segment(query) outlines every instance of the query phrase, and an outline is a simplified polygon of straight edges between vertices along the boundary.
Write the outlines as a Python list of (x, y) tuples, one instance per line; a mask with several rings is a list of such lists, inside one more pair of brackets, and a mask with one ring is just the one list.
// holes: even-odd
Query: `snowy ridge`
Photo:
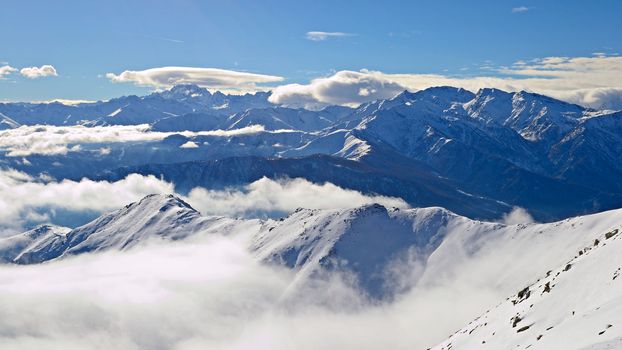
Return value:
[(200, 231), (209, 225), (215, 225), (226, 219), (214, 217), (206, 218), (180, 199), (171, 195), (165, 196), (153, 195), (144, 198), (138, 202), (130, 204), (119, 210), (102, 216), (92, 222), (60, 235), (53, 232), (46, 233), (34, 243), (30, 245), (14, 258), (14, 262), (22, 264), (35, 263), (51, 260), (61, 257), (83, 253), (100, 251), (108, 249), (123, 250), (152, 239), (180, 239)]
[(19, 123), (5, 115), (1, 113), (0, 114), (0, 130), (17, 128), (21, 125)]
[(282, 220), (265, 222), (263, 229), (254, 236), (252, 248), (259, 259), (283, 264), (298, 271), (298, 278), (304, 281), (322, 270), (346, 270), (352, 273), (364, 290), (376, 297), (381, 297), (390, 289), (391, 275), (386, 272), (392, 262), (407, 256), (424, 262), (441, 242), (446, 231), (444, 227), (455, 215), (441, 208), (429, 208), (409, 210), (389, 209), (377, 204), (344, 210), (315, 210), (301, 209)]
[(17, 262), (19, 256), (24, 252), (29, 250), (53, 237), (64, 237), (72, 229), (68, 228), (51, 225), (40, 225), (29, 231), (10, 237), (0, 239), (0, 262), (8, 263), (11, 262)]
[(535, 349), (594, 350), (617, 349), (622, 347), (622, 286), (620, 274), (622, 274), (622, 224), (605, 232), (597, 232), (589, 235), (592, 241), (579, 250), (575, 256), (559, 267), (546, 271), (533, 283), (528, 285), (493, 308), (487, 311), (433, 349), (435, 350), (452, 349), (471, 349), (485, 347), (495, 349)]
[[(259, 260), (285, 265), (297, 271), (300, 283), (324, 271), (342, 271), (353, 276), (363, 290), (373, 297), (385, 298), (410, 288), (429, 288), (442, 282), (458, 290), (465, 279), (473, 290), (491, 290), (496, 299), (528, 284), (545, 269), (553, 269), (564, 264), (580, 250), (594, 242), (594, 232), (607, 232), (621, 225), (620, 210), (569, 219), (549, 224), (510, 225), (472, 220), (452, 213), (442, 208), (423, 208), (403, 210), (387, 208), (377, 204), (348, 209), (320, 210), (301, 209), (280, 220), (247, 220), (203, 216), (180, 199), (171, 195), (152, 195), (75, 229), (47, 229), (23, 234), (0, 240), (2, 261), (21, 263), (36, 263), (73, 255), (110, 249), (123, 250), (154, 240), (176, 240), (204, 234), (240, 235), (249, 240), (249, 248)], [(412, 272), (407, 280), (399, 281), (390, 271), (397, 264)], [(495, 299), (473, 301), (473, 313)], [(466, 300), (477, 297), (466, 292), (462, 297)]]
[[(353, 181), (340, 183), (344, 187), (405, 198), (412, 206), (441, 206), (473, 218), (496, 219), (514, 206), (526, 208), (538, 220), (551, 221), (575, 215), (622, 207), (622, 132), (619, 113), (595, 111), (540, 95), (526, 92), (511, 93), (495, 89), (482, 89), (476, 93), (452, 87), (435, 87), (412, 93), (405, 91), (390, 99), (366, 103), (355, 109), (331, 105), (320, 111), (286, 108), (268, 103), (269, 92), (250, 95), (226, 95), (191, 85), (179, 85), (168, 90), (145, 96), (129, 96), (97, 103), (74, 106), (58, 104), (0, 104), (0, 113), (23, 125), (43, 124), (58, 125), (109, 125), (148, 124), (145, 134), (156, 131), (175, 133), (164, 139), (144, 142), (83, 143), (66, 154), (32, 158), (26, 163), (13, 157), (5, 157), (8, 166), (35, 176), (45, 171), (57, 179), (101, 178), (123, 167), (221, 160), (233, 157), (257, 157), (257, 167), (266, 159), (279, 158), (293, 159), (289, 166), (296, 167), (296, 159), (320, 154), (355, 161), (374, 175), (409, 180), (409, 185), (368, 183), (363, 190)], [(268, 132), (221, 136), (194, 135), (183, 131), (233, 130), (256, 124)], [(435, 191), (440, 181), (446, 186), (488, 200), (491, 205), (469, 204), (466, 210), (461, 194)], [(346, 177), (347, 170), (333, 172), (325, 181), (336, 183)], [(286, 128), (297, 132), (286, 135), (269, 132)], [(210, 182), (187, 184), (193, 186), (210, 186)], [(177, 173), (170, 180), (177, 183), (182, 174)], [(107, 154), (97, 153), (101, 149), (111, 149)], [(10, 151), (15, 146), (8, 145), (4, 150)], [(185, 144), (199, 146), (181, 148)], [(227, 179), (215, 179), (217, 184)]]
[(255, 258), (266, 263), (286, 266), (296, 273), (291, 292), (326, 273), (336, 272), (351, 279), (370, 299), (399, 300), (402, 295), (434, 295), (438, 306), (459, 302), (462, 313), (455, 315), (453, 308), (439, 307), (434, 316), (457, 329), (485, 310), (489, 310), (434, 349), (471, 349), (486, 346), (496, 349), (520, 348), (551, 349), (615, 349), (621, 339), (622, 263), (622, 209), (550, 223), (509, 225), (468, 219), (437, 207), (401, 210), (374, 204), (348, 209), (319, 210), (299, 209), (288, 216), (277, 220), (246, 220), (203, 216), (182, 200), (172, 195), (152, 195), (76, 229), (42, 226), (22, 234), (0, 240), (0, 260), (6, 263), (33, 264), (76, 255), (111, 250), (121, 251), (158, 240), (201, 239), (202, 235), (221, 234), (242, 238)]

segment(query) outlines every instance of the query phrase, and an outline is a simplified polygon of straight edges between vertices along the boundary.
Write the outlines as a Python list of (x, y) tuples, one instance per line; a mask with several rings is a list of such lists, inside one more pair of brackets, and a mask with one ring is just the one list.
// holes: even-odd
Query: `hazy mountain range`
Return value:
[[(226, 95), (190, 85), (179, 85), (169, 90), (141, 97), (131, 96), (96, 103), (71, 106), (60, 104), (0, 104), (3, 127), (9, 129), (22, 125), (107, 126), (111, 129), (129, 125), (143, 125), (145, 133), (165, 133), (161, 138), (128, 142), (96, 142), (67, 144), (80, 147), (64, 154), (31, 154), (27, 158), (3, 157), (4, 166), (35, 174), (46, 173), (58, 179), (79, 179), (83, 177), (113, 179), (135, 172), (160, 176), (177, 184), (182, 191), (199, 185), (208, 188), (242, 185), (262, 177), (303, 177), (316, 182), (330, 182), (360, 191), (402, 197), (414, 206), (440, 206), (473, 218), (496, 219), (516, 206), (524, 207), (538, 220), (551, 220), (620, 207), (622, 202), (620, 177), (622, 173), (622, 113), (592, 110), (529, 92), (509, 93), (493, 89), (484, 89), (475, 93), (451, 87), (432, 88), (414, 93), (404, 92), (391, 99), (371, 102), (354, 109), (336, 106), (317, 111), (279, 107), (268, 102), (269, 93)], [(228, 137), (200, 132), (218, 130), (231, 131)], [(247, 128), (255, 132), (235, 132)]]

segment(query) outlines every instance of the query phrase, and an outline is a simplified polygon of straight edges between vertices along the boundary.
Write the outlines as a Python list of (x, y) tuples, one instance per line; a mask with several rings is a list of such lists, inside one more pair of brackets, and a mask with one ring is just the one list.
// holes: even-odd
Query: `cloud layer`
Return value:
[(260, 266), (242, 247), (222, 238), (213, 237), (204, 243), (164, 246), (120, 254), (110, 253), (37, 266), (0, 266), (0, 291), (4, 300), (0, 309), (0, 339), (3, 349), (123, 349), (191, 349), (200, 344), (212, 349), (224, 348), (225, 344), (244, 332), (245, 319), (258, 319), (278, 302), (290, 277), (287, 273)]
[(526, 62), (520, 61), (509, 67), (485, 68), (495, 74), (488, 74), (469, 76), (450, 76), (435, 74), (391, 74), (375, 71), (364, 70), (358, 71), (339, 71), (331, 76), (315, 79), (308, 84), (290, 84), (277, 87), (270, 98), (273, 103), (279, 103), (291, 106), (302, 106), (316, 108), (331, 104), (352, 106), (377, 99), (391, 97), (402, 90), (415, 91), (435, 86), (452, 86), (461, 87), (475, 92), (479, 89), (489, 87), (510, 91), (531, 91), (585, 106), (600, 109), (622, 109), (622, 56), (596, 55), (592, 57), (549, 57)]
[(149, 130), (150, 126), (146, 124), (141, 125), (119, 126), (99, 126), (95, 127), (73, 126), (52, 126), (44, 125), (22, 126), (18, 128), (0, 131), (0, 150), (6, 151), (8, 157), (23, 157), (31, 155), (61, 155), (82, 150), (80, 144), (115, 143), (162, 140), (167, 137), (176, 134), (188, 137), (201, 136), (209, 136), (224, 137), (254, 134), (266, 132), (274, 133), (289, 132), (285, 130), (266, 131), (263, 126), (253, 125), (237, 129), (227, 130), (215, 130), (195, 132), (154, 132)]
[(308, 31), (305, 36), (308, 40), (317, 41), (323, 41), (332, 38), (340, 38), (354, 36), (354, 34), (342, 32), (334, 32), (314, 31)]
[[(444, 338), (489, 300), (496, 300), (499, 296), (484, 288), (472, 289), (462, 281), (437, 279), (440, 283), (435, 288), (415, 290), (392, 304), (372, 304), (336, 273), (308, 281), (305, 285), (295, 284), (295, 276), (291, 271), (258, 263), (247, 251), (244, 236), (226, 237), (210, 235), (194, 237), (191, 241), (149, 245), (121, 253), (113, 252), (85, 255), (41, 265), (21, 266), (0, 265), (0, 293), (4, 300), (0, 305), (0, 341), (4, 349), (60, 349), (181, 350), (210, 349), (223, 350), (348, 349), (367, 350), (383, 348), (400, 350), (425, 348)], [(471, 306), (468, 301), (476, 301), (477, 306)], [(445, 320), (439, 314), (452, 316)]]
[(282, 81), (282, 77), (276, 76), (243, 72), (212, 68), (182, 67), (161, 67), (138, 71), (127, 70), (119, 74), (107, 73), (106, 76), (110, 81), (118, 83), (131, 83), (143, 86), (149, 86), (157, 88), (169, 88), (177, 84), (194, 84), (212, 89), (224, 90), (255, 91), (261, 89), (266, 89), (260, 87), (261, 84), (272, 83)]
[[(45, 177), (36, 178), (14, 169), (0, 170), (0, 233), (15, 233), (22, 230), (24, 226), (47, 222), (56, 223), (56, 212), (60, 210), (77, 213), (86, 212), (99, 214), (120, 208), (127, 204), (137, 201), (147, 195), (155, 193), (163, 194), (176, 192), (173, 184), (150, 176), (131, 174), (124, 179), (115, 182), (95, 181), (86, 178), (79, 181), (65, 180), (59, 182)], [(302, 179), (285, 179), (277, 181), (263, 178), (242, 188), (219, 191), (207, 190), (199, 187), (192, 190), (187, 197), (179, 195), (204, 215), (223, 215), (239, 217), (261, 217), (269, 215), (285, 215), (301, 207), (313, 209), (323, 209), (346, 208), (373, 203), (379, 203), (391, 207), (407, 208), (408, 206), (403, 200), (384, 196), (368, 196), (356, 191), (344, 189), (329, 183), (315, 184)]]
[(63, 210), (75, 212), (90, 212), (101, 213), (117, 209), (152, 193), (171, 193), (175, 191), (172, 184), (161, 181), (152, 176), (144, 176), (133, 174), (122, 180), (112, 183), (104, 181), (94, 181), (87, 179), (76, 181), (65, 180), (58, 182), (44, 178), (37, 179), (22, 172), (9, 169), (0, 171), (0, 234), (4, 231), (10, 234), (22, 230), (24, 225), (31, 223), (39, 223), (53, 221), (56, 210)]
[(25, 77), (29, 79), (36, 79), (44, 77), (56, 76), (58, 75), (56, 69), (51, 65), (44, 65), (40, 67), (28, 67), (20, 69), (20, 74)]
[(237, 216), (246, 216), (264, 213), (272, 213), (283, 214), (291, 212), (298, 208), (321, 209), (331, 209), (355, 207), (367, 204), (378, 203), (390, 207), (409, 208), (408, 204), (401, 199), (383, 196), (368, 196), (353, 190), (344, 189), (330, 183), (321, 184), (315, 184), (303, 179), (285, 179), (278, 181), (262, 178), (240, 189), (224, 191), (213, 191), (200, 188), (196, 188), (189, 193), (187, 200), (197, 209), (205, 214)]

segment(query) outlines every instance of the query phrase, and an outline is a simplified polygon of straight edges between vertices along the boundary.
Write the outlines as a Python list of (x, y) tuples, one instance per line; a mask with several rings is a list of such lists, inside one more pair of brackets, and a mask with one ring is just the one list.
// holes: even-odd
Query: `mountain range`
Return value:
[[(197, 187), (231, 191), (262, 179), (303, 178), (316, 184), (329, 183), (366, 194), (400, 197), (413, 208), (393, 208), (375, 204), (335, 209), (298, 209), (282, 217), (242, 218), (203, 215), (177, 195), (153, 195), (69, 228), (46, 223), (16, 235), (0, 238), (0, 262), (9, 265), (52, 264), (82, 255), (124, 251), (177, 241), (190, 242), (219, 234), (241, 240), (256, 262), (292, 271), (291, 293), (306, 289), (315, 279), (335, 273), (347, 280), (374, 304), (398, 302), (407, 296), (432, 297), (438, 305), (460, 304), (460, 315), (450, 307), (437, 307), (433, 316), (457, 330), (453, 335), (441, 333), (435, 350), (489, 348), (605, 350), (620, 347), (621, 258), (622, 203), (622, 112), (593, 110), (533, 93), (482, 89), (475, 93), (454, 87), (437, 87), (415, 92), (405, 91), (390, 99), (368, 102), (356, 108), (332, 106), (317, 110), (287, 108), (269, 103), (270, 92), (231, 96), (192, 85), (179, 85), (165, 91), (77, 105), (17, 103), (0, 103), (0, 167), (18, 170), (41, 182), (66, 179), (121, 180), (132, 174), (154, 175), (175, 185), (175, 191), (184, 196)], [(43, 140), (45, 145), (77, 130), (88, 137), (67, 141), (62, 152), (14, 152), (31, 140)], [(503, 224), (500, 218), (521, 206), (540, 223)], [(131, 141), (115, 139), (114, 134), (129, 131), (141, 136)], [(105, 131), (114, 136), (102, 139), (94, 136)]]
[[(371, 102), (354, 109), (333, 105), (319, 111), (285, 108), (268, 102), (269, 93), (226, 95), (191, 85), (180, 85), (142, 97), (132, 96), (80, 105), (10, 103), (0, 104), (3, 127), (8, 131), (21, 125), (81, 125), (86, 126), (147, 125), (148, 132), (161, 132), (170, 135), (162, 140), (82, 144), (79, 150), (59, 155), (30, 155), (27, 164), (19, 157), (2, 157), (3, 165), (35, 175), (45, 173), (59, 179), (116, 179), (133, 172), (161, 176), (185, 190), (197, 187), (241, 186), (257, 178), (303, 177), (315, 182), (331, 182), (360, 191), (402, 197), (414, 206), (441, 206), (471, 218), (496, 219), (516, 206), (526, 208), (537, 220), (546, 221), (622, 207), (622, 112), (592, 110), (537, 94), (522, 92), (510, 93), (495, 89), (483, 89), (475, 93), (462, 89), (449, 87), (431, 88), (413, 93), (405, 91), (391, 99)], [(258, 132), (232, 134), (228, 137), (184, 133), (221, 130), (240, 131), (245, 127), (258, 128)], [(103, 146), (107, 151), (104, 155), (98, 152)]]
[[(424, 293), (446, 288), (453, 291), (444, 302), (469, 305), (472, 313), (483, 312), (480, 316), (434, 349), (471, 349), (487, 343), (496, 348), (525, 347), (542, 343), (543, 348), (564, 348), (583, 349), (576, 344), (619, 344), (619, 332), (609, 328), (620, 326), (619, 302), (622, 292), (619, 278), (622, 261), (619, 257), (622, 233), (622, 213), (617, 210), (545, 224), (521, 224), (509, 225), (471, 220), (438, 207), (410, 209), (387, 208), (377, 204), (339, 210), (318, 210), (300, 209), (281, 219), (245, 220), (201, 215), (187, 203), (174, 195), (151, 195), (75, 229), (45, 226), (11, 237), (0, 239), (0, 260), (8, 263), (27, 264), (41, 263), (104, 251), (123, 251), (159, 242), (192, 239), (206, 235), (221, 234), (243, 238), (256, 260), (287, 267), (296, 273), (292, 289), (302, 288), (316, 276), (326, 272), (340, 272), (354, 277), (358, 287), (371, 298), (385, 300), (399, 297), (400, 293)], [(467, 321), (447, 310), (438, 310), (435, 317), (452, 320), (456, 327)], [(497, 295), (509, 295), (506, 300), (495, 300)], [(495, 304), (487, 312), (480, 311)], [(459, 302), (453, 298), (460, 294)]]

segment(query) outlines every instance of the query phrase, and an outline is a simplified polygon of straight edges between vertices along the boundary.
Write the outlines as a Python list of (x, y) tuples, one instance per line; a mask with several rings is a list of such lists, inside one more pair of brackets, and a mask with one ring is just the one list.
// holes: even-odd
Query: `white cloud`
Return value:
[[(110, 252), (76, 257), (47, 264), (24, 266), (0, 266), (0, 292), (3, 302), (0, 311), (0, 341), (5, 349), (33, 350), (38, 349), (117, 349), (122, 350), (151, 349), (193, 350), (204, 349), (227, 350), (344, 349), (369, 350), (383, 348), (400, 350), (426, 348), (443, 338), (473, 312), (465, 301), (465, 295), (478, 297), (480, 304), (493, 298), (487, 289), (467, 290), (465, 286), (442, 285), (433, 290), (414, 293), (397, 302), (379, 305), (368, 303), (358, 292), (336, 276), (316, 280), (292, 294), (295, 275), (290, 271), (258, 263), (238, 239), (216, 235), (210, 235), (190, 242), (171, 242), (166, 245), (153, 245), (119, 253)], [(436, 311), (452, 315), (455, 319), (447, 320), (438, 318)]]
[(520, 7), (516, 7), (512, 8), (512, 13), (521, 13), (528, 12), (531, 8), (524, 6), (518, 6)]
[(216, 215), (243, 216), (252, 216), (258, 213), (289, 213), (298, 208), (323, 209), (350, 208), (373, 203), (379, 203), (388, 207), (409, 208), (408, 204), (399, 198), (380, 196), (368, 196), (356, 191), (341, 188), (331, 183), (315, 184), (303, 179), (285, 179), (277, 181), (263, 178), (246, 186), (242, 189), (234, 189), (221, 191), (209, 190), (202, 188), (195, 188), (189, 193), (187, 200), (198, 210), (205, 214)]
[[(120, 208), (147, 195), (155, 193), (175, 193), (174, 184), (149, 176), (131, 174), (121, 180), (113, 182), (84, 179), (77, 181), (68, 180), (56, 181), (47, 177), (36, 178), (19, 171), (9, 169), (0, 171), (0, 236), (3, 231), (10, 233), (20, 231), (25, 224), (32, 223), (34, 217), (36, 222), (54, 221), (54, 212), (60, 209), (77, 213), (83, 212), (100, 213)], [(303, 179), (285, 179), (277, 181), (264, 178), (238, 189), (209, 190), (199, 187), (194, 189), (186, 196), (179, 195), (204, 215), (222, 215), (252, 217), (271, 215), (285, 215), (301, 207), (313, 209), (324, 209), (347, 208), (373, 203), (378, 203), (391, 207), (408, 208), (407, 204), (401, 199), (383, 196), (368, 196), (356, 191), (344, 189), (329, 183), (315, 184)]]
[(54, 76), (58, 76), (56, 69), (51, 65), (44, 65), (40, 67), (28, 67), (20, 69), (20, 74), (25, 77), (31, 79), (36, 79), (44, 77)]
[(527, 62), (521, 61), (510, 67), (500, 67), (493, 69), (494, 75), (488, 75), (457, 77), (435, 74), (391, 74), (375, 71), (362, 70), (357, 72), (351, 71), (340, 71), (331, 76), (314, 79), (308, 84), (292, 84), (280, 86), (275, 89), (270, 99), (274, 103), (281, 103), (285, 105), (315, 107), (331, 104), (336, 104), (352, 106), (377, 99), (391, 97), (402, 90), (407, 89), (413, 91), (435, 86), (452, 86), (461, 87), (475, 92), (479, 89), (488, 87), (511, 91), (523, 90), (539, 93), (570, 102), (594, 108), (622, 109), (621, 97), (622, 85), (622, 56), (595, 56), (593, 57), (548, 57)]
[(290, 84), (277, 87), (269, 98), (271, 102), (288, 106), (303, 106), (307, 108), (316, 108), (333, 104), (355, 106), (371, 100), (389, 98), (404, 90), (404, 86), (391, 79), (391, 76), (380, 72), (363, 70), (359, 71), (340, 71), (331, 76), (312, 80), (308, 85)]
[(308, 40), (317, 41), (323, 41), (332, 38), (340, 38), (353, 36), (355, 35), (351, 33), (339, 32), (334, 32), (314, 31), (308, 31), (305, 36)]
[(45, 220), (56, 209), (63, 209), (77, 212), (90, 211), (99, 213), (116, 209), (152, 193), (171, 193), (175, 191), (172, 184), (159, 180), (152, 176), (144, 176), (133, 174), (118, 182), (96, 181), (85, 179), (78, 181), (64, 180), (59, 182), (36, 179), (24, 173), (9, 169), (0, 171), (0, 229), (12, 231), (20, 230), (22, 225), (29, 219), (28, 215), (35, 213)]
[(213, 89), (223, 90), (254, 91), (265, 89), (265, 87), (260, 87), (260, 84), (272, 83), (282, 81), (282, 77), (276, 76), (243, 72), (212, 68), (180, 67), (161, 67), (138, 71), (126, 70), (120, 74), (108, 73), (105, 76), (113, 82), (122, 83), (132, 83), (143, 86), (149, 86), (157, 88), (168, 88), (178, 84), (194, 84)]
[[(224, 350), (259, 349), (281, 350), (290, 349), (397, 349), (425, 349), (445, 338), (482, 311), (523, 287), (523, 283), (567, 259), (560, 252), (575, 253), (574, 245), (546, 244), (545, 240), (569, 241), (568, 234), (576, 238), (586, 232), (562, 227), (542, 235), (538, 226), (515, 235), (515, 229), (493, 232), (487, 224), (479, 232), (463, 235), (474, 227), (466, 221), (449, 232), (440, 248), (427, 261), (419, 279), (412, 289), (391, 302), (377, 303), (369, 302), (337, 274), (300, 282), (293, 271), (258, 263), (247, 250), (250, 234), (244, 231), (225, 237), (215, 234), (194, 236), (185, 241), (147, 244), (125, 252), (92, 253), (39, 265), (21, 266), (0, 265), (0, 342), (4, 349), (120, 349)], [(62, 191), (45, 192), (51, 200), (70, 204), (72, 192), (77, 203), (84, 202), (84, 192), (67, 187)], [(407, 258), (402, 267), (392, 271), (399, 287), (413, 277), (410, 262)], [(98, 191), (89, 190), (88, 205), (104, 205), (109, 187), (100, 187)], [(328, 188), (313, 190), (309, 203), (314, 203), (319, 197), (331, 203), (334, 192)], [(15, 171), (1, 175), (0, 180), (9, 177), (18, 185), (33, 180), (27, 175)], [(291, 193), (295, 197), (309, 194), (307, 184), (297, 191), (284, 182), (277, 190)], [(144, 184), (146, 180), (138, 175), (133, 185), (118, 188), (117, 197)], [(615, 222), (613, 217), (599, 224), (598, 233)], [(579, 247), (592, 240), (588, 236), (583, 243), (575, 242)], [(18, 203), (25, 198), (16, 195), (14, 202)], [(0, 198), (11, 191), (3, 189)]]
[(180, 148), (199, 148), (199, 145), (196, 143), (192, 141), (187, 141), (187, 142), (181, 145)]
[(533, 217), (529, 213), (526, 209), (519, 207), (515, 207), (508, 213), (503, 215), (501, 222), (507, 225), (525, 224), (534, 223), (535, 221)]
[(0, 66), (0, 79), (5, 79), (5, 77), (18, 70), (8, 65), (3, 65), (5, 66)]
[(51, 99), (53, 100), (37, 101), (30, 101), (33, 103), (58, 103), (70, 106), (75, 105), (84, 104), (95, 103), (98, 101), (90, 100), (69, 99)]
[[(472, 248), (459, 243), (452, 251), (458, 262), (432, 266), (428, 285), (418, 286), (394, 302), (370, 303), (337, 274), (309, 280), (302, 286), (293, 271), (261, 264), (247, 251), (247, 236), (197, 235), (187, 241), (147, 245), (124, 252), (88, 254), (44, 264), (25, 266), (0, 265), (0, 294), (3, 302), (0, 308), (0, 341), (4, 349), (115, 349), (124, 350), (147, 349), (195, 350), (202, 349), (231, 350), (339, 349), (346, 350), (397, 349), (424, 349), (445, 338), (483, 309), (509, 294), (506, 280), (502, 279), (492, 286), (490, 280), (506, 269), (515, 271), (523, 260), (508, 258), (507, 250), (481, 249), (490, 256), (473, 256)], [(410, 278), (406, 265), (402, 275), (395, 278)], [(515, 247), (510, 256), (519, 256)], [(491, 262), (507, 262), (508, 266)]]
[(213, 236), (204, 242), (192, 244), (172, 244), (168, 247), (159, 246), (120, 254), (110, 253), (65, 260), (49, 264), (16, 267), (0, 266), (0, 291), (3, 296), (3, 305), (0, 309), (0, 341), (4, 349), (72, 349), (187, 349), (198, 342), (211, 349), (222, 349), (242, 332), (247, 320), (256, 320), (276, 305), (291, 278), (289, 273), (260, 266), (240, 245), (220, 237)]
[(290, 130), (282, 130), (266, 131), (262, 125), (253, 125), (237, 129), (227, 130), (215, 130), (195, 132), (186, 131), (182, 132), (154, 132), (149, 130), (150, 126), (146, 124), (141, 125), (119, 126), (99, 126), (95, 127), (73, 126), (56, 126), (42, 125), (22, 126), (18, 128), (0, 131), (0, 150), (8, 151), (7, 156), (12, 157), (22, 157), (35, 154), (44, 155), (60, 155), (80, 151), (80, 144), (111, 143), (161, 140), (169, 136), (176, 134), (188, 137), (201, 136), (209, 136), (224, 137), (262, 133), (279, 133), (290, 132)]

